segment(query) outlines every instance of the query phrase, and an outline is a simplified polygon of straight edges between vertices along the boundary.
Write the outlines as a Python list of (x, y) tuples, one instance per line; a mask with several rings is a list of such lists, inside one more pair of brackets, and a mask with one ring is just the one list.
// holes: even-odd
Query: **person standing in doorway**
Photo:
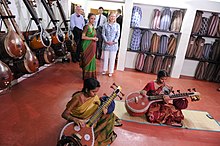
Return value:
[(111, 12), (108, 18), (109, 22), (104, 25), (103, 28), (102, 33), (103, 39), (103, 43), (104, 59), (104, 63), (102, 75), (103, 73), (103, 75), (107, 73), (108, 69), (109, 71), (109, 77), (111, 77), (114, 71), (115, 61), (116, 55), (118, 48), (118, 41), (120, 34), (120, 26), (117, 22), (116, 24), (116, 14), (115, 12)]
[(85, 18), (85, 14), (84, 9), (81, 9), (81, 14), (83, 17), (85, 22), (85, 26), (88, 22), (89, 21)]
[(98, 11), (98, 15), (96, 15), (96, 21), (95, 26), (97, 34), (98, 39), (97, 43), (96, 52), (96, 57), (97, 59), (101, 59), (102, 51), (102, 44), (103, 40), (102, 35), (102, 30), (103, 26), (107, 21), (107, 20), (106, 16), (103, 15), (103, 11), (104, 11), (103, 7), (99, 7)]
[(122, 28), (123, 18), (121, 9), (117, 9), (117, 16), (116, 21), (120, 26), (120, 35), (121, 33)]
[[(122, 29), (123, 18), (121, 9), (117, 9), (117, 14), (116, 18), (117, 16), (116, 21), (120, 26), (120, 34), (118, 43), (118, 47), (120, 47), (121, 31)], [(117, 50), (116, 59), (117, 61), (118, 59), (118, 52)]]
[(75, 13), (71, 15), (70, 20), (70, 27), (73, 33), (75, 42), (76, 42), (77, 47), (76, 52), (75, 52), (71, 54), (72, 58), (72, 61), (75, 62), (79, 62), (80, 60), (80, 52), (82, 51), (81, 42), (83, 28), (85, 24), (85, 22), (83, 16), (81, 14), (82, 10), (81, 6), (76, 6), (75, 9)]

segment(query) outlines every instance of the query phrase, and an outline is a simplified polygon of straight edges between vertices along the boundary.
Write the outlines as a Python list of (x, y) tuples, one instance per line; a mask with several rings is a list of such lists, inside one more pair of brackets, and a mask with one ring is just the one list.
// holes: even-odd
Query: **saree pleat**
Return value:
[[(83, 40), (82, 45), (83, 52), (82, 53), (82, 62), (81, 66), (83, 70), (83, 77), (84, 79), (89, 78), (91, 77), (96, 78), (96, 60), (95, 56), (96, 50), (96, 42), (91, 40)], [(89, 37), (95, 37), (96, 35), (95, 29), (94, 28), (90, 28), (87, 24), (87, 26), (85, 26), (84, 31), (86, 31), (86, 36)]]
[[(177, 99), (175, 102), (179, 104), (178, 105), (176, 104), (176, 105), (168, 103), (168, 104), (161, 101), (162, 102), (156, 102), (151, 104), (147, 112), (145, 113), (147, 120), (148, 121), (152, 123), (158, 123), (170, 125), (181, 125), (181, 121), (184, 119), (184, 115), (182, 114), (181, 109), (187, 108), (188, 102), (189, 101), (185, 100)], [(147, 91), (147, 95), (157, 95), (161, 94), (162, 89), (163, 91), (162, 87), (160, 87), (156, 89), (153, 81), (147, 84), (147, 86), (143, 89)], [(184, 107), (179, 107), (177, 106), (180, 105), (184, 105)]]
[(113, 113), (110, 114), (102, 115), (100, 119), (98, 120), (97, 124), (94, 128), (95, 137), (96, 141), (95, 142), (95, 146), (107, 146), (107, 145), (112, 143), (111, 138), (113, 135), (114, 122), (116, 118), (115, 114)]

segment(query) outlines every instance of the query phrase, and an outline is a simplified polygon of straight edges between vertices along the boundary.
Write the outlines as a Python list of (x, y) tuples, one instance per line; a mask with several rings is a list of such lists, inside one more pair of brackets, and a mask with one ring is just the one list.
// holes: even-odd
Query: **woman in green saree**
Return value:
[(80, 66), (82, 67), (83, 73), (83, 79), (91, 78), (96, 78), (96, 60), (95, 56), (96, 52), (96, 41), (98, 41), (98, 38), (96, 37), (96, 33), (95, 29), (93, 25), (95, 21), (96, 17), (96, 15), (92, 13), (89, 13), (88, 18), (89, 21), (88, 22), (85, 26), (83, 30), (82, 37), (82, 49), (81, 62)]

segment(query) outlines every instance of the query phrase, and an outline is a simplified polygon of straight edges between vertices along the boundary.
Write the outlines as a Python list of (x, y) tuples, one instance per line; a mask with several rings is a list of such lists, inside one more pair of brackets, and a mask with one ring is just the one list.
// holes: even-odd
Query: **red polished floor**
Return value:
[[(64, 109), (66, 104), (70, 99), (72, 93), (82, 88), (81, 71), (78, 64), (68, 63), (56, 63), (12, 87), (8, 93), (0, 96), (0, 119), (0, 146), (55, 146), (59, 134), (61, 129), (65, 124), (65, 120), (60, 116)], [(156, 126), (133, 123), (123, 121), (123, 127), (114, 128), (118, 136), (114, 143), (110, 146), (220, 146), (220, 132), (214, 132), (182, 129), (164, 126)], [(220, 85), (217, 83), (187, 79), (180, 79), (168, 78), (167, 83), (173, 86), (175, 90), (180, 89), (183, 93), (189, 88), (195, 88), (202, 94), (202, 99), (198, 102), (190, 103), (188, 109), (200, 110), (209, 112), (216, 120), (220, 121), (220, 92), (216, 91), (216, 90)], [(99, 93), (100, 97), (104, 93), (109, 94), (113, 91), (109, 87), (114, 82), (122, 86), (122, 90), (125, 94), (142, 89), (147, 82), (156, 78), (156, 76), (131, 70), (121, 71), (115, 71), (112, 77), (104, 76), (101, 75), (101, 61), (97, 61), (98, 67), (98, 79), (101, 83), (101, 90)]]

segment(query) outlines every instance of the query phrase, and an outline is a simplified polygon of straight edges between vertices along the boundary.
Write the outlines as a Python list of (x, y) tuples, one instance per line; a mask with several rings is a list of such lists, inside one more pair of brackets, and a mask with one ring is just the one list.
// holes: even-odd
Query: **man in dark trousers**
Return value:
[(117, 16), (116, 21), (120, 26), (120, 32), (122, 30), (122, 26), (123, 18), (121, 9), (117, 9)]
[(102, 31), (103, 26), (107, 21), (107, 20), (106, 16), (103, 15), (103, 11), (104, 11), (103, 7), (99, 7), (98, 12), (100, 14), (96, 15), (96, 17), (95, 26), (98, 39), (96, 49), (96, 57), (97, 59), (101, 59), (102, 51), (102, 42), (103, 44)]
[(72, 52), (71, 54), (73, 63), (74, 62), (79, 62), (80, 60), (80, 53), (82, 50), (81, 42), (82, 40), (82, 35), (83, 27), (85, 26), (85, 22), (83, 16), (81, 14), (82, 9), (81, 6), (76, 6), (75, 9), (75, 13), (71, 15), (70, 20), (70, 27), (73, 33), (75, 42), (76, 42), (77, 47), (76, 52)]
[[(116, 21), (120, 26), (120, 34), (118, 42), (118, 48), (120, 45), (121, 34), (122, 26), (123, 18), (121, 9), (117, 9), (117, 16)], [(118, 60), (118, 52), (117, 50), (116, 60)]]

